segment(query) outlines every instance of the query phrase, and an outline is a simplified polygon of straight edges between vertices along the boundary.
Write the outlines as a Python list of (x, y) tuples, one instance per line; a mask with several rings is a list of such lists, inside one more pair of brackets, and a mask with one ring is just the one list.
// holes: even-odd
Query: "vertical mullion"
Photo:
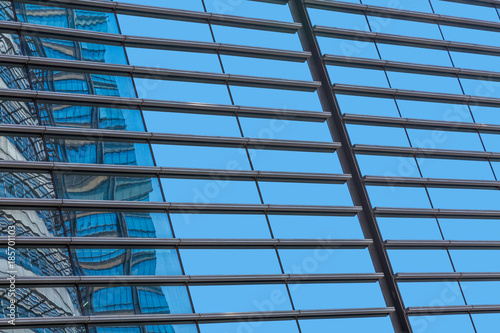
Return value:
[(367, 191), (363, 183), (359, 167), (335, 96), (331, 88), (331, 83), (309, 18), (305, 4), (300, 0), (290, 0), (290, 5), (294, 21), (302, 24), (299, 35), (304, 50), (312, 52), (312, 56), (309, 60), (309, 66), (314, 80), (322, 82), (322, 86), (318, 90), (320, 101), (324, 109), (329, 110), (333, 115), (327, 120), (333, 139), (341, 142), (342, 146), (337, 152), (343, 171), (352, 175), (352, 179), (347, 183), (354, 204), (362, 206), (363, 210), (358, 216), (365, 236), (373, 239), (373, 245), (369, 249), (375, 269), (383, 272), (385, 276), (380, 282), (382, 292), (387, 305), (395, 307), (395, 312), (390, 315), (394, 328), (396, 332), (412, 332), (411, 328), (398, 287), (396, 283), (380, 231), (375, 218)]

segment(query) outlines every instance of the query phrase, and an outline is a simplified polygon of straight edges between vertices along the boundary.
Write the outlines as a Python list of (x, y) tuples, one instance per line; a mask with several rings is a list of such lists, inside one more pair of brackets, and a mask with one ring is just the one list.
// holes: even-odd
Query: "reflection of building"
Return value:
[[(101, 314), (169, 313), (169, 307), (161, 288), (152, 286), (37, 288), (18, 288), (18, 317), (48, 317)], [(74, 236), (79, 237), (156, 237), (155, 228), (150, 213), (68, 211), (37, 211), (3, 210), (0, 215), (0, 224), (5, 231), (7, 225), (16, 224), (18, 237)], [(112, 249), (96, 249), (74, 250), (66, 248), (29, 248), (18, 248), (19, 277), (91, 275), (155, 275), (156, 250)], [(2, 173), (0, 184), (0, 197), (87, 199), (147, 201), (152, 188), (150, 178), (103, 177), (71, 174)], [(72, 140), (31, 137), (0, 137), (0, 160), (31, 161), (48, 161), (74, 163), (136, 165), (138, 161), (134, 143), (90, 140)], [(3, 101), (1, 105), (1, 123), (8, 124), (62, 126), (124, 130), (137, 119), (130, 115), (131, 111), (99, 107)], [(0, 88), (43, 90), (94, 95), (129, 96), (132, 91), (124, 91), (126, 87), (110, 76), (37, 69), (19, 67), (3, 67), (0, 72)], [(2, 34), (0, 40), (0, 51), (4, 54), (20, 54), (38, 57), (104, 62), (110, 51), (104, 46), (76, 41), (58, 40), (33, 36), (23, 36), (22, 48), (11, 35)], [(109, 15), (100, 13), (61, 9), (16, 3), (17, 18), (25, 22), (83, 29), (107, 31)], [(0, 273), (5, 276), (7, 269), (7, 259), (3, 250), (0, 254)], [(72, 328), (50, 331), (53, 332), (77, 332)], [(171, 328), (165, 326), (160, 332), (174, 332)], [(2, 298), (2, 308), (8, 303)]]

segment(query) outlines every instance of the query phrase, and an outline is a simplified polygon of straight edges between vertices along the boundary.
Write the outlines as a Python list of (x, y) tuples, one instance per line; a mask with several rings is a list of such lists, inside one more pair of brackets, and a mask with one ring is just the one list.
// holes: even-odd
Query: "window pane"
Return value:
[(281, 274), (281, 271), (275, 250), (271, 249), (181, 249), (180, 252), (185, 271), (187, 275), (214, 275), (251, 274)]
[(230, 285), (228, 286), (190, 286), (190, 290), (196, 312), (201, 313), (236, 312), (256, 312), (283, 311), (292, 310), (287, 291), (284, 285)]
[(301, 331), (304, 333), (333, 332), (365, 333), (368, 332), (384, 332), (389, 333), (394, 331), (389, 317), (383, 317), (379, 318), (348, 318), (328, 319), (306, 320), (300, 320)]
[(118, 17), (122, 34), (127, 35), (141, 36), (174, 39), (190, 40), (195, 41), (213, 42), (208, 24), (202, 23), (187, 22), (136, 16), (124, 15), (119, 14)]
[(203, 204), (216, 203), (231, 203), (254, 204), (260, 204), (261, 202), (255, 182), (249, 181), (235, 181), (224, 179), (201, 180), (189, 179), (170, 179), (162, 178), (161, 180), (167, 202), (179, 202)]
[(391, 218), (377, 217), (378, 225), (382, 233), (383, 238), (393, 240), (400, 239), (431, 240), (441, 240), (442, 238), (439, 227), (436, 219), (428, 218)]
[(178, 257), (175, 249), (98, 249), (73, 249), (72, 254), (78, 274), (94, 276), (103, 275), (121, 276), (122, 275), (182, 275)]
[[(305, 310), (312, 309), (333, 309), (381, 307), (386, 306), (378, 283), (334, 283), (330, 284), (297, 284), (289, 286), (296, 309), (301, 309)], [(363, 297), (353, 297), (353, 295), (363, 295)]]
[(232, 148), (188, 146), (166, 145), (153, 144), (152, 147), (157, 166), (171, 167), (190, 168), (225, 169), (232, 170), (251, 170), (245, 149), (241, 148)]
[(323, 248), (319, 239), (317, 249), (280, 249), (279, 252), (284, 271), (288, 274), (322, 274), (345, 273), (374, 273), (374, 269), (367, 249), (333, 249)]
[(271, 238), (267, 221), (264, 215), (245, 215), (223, 214), (187, 214), (170, 214), (174, 228), (175, 233), (178, 238), (245, 238)]
[(143, 112), (148, 131), (153, 132), (178, 134), (197, 135), (220, 136), (228, 136), (239, 137), (241, 134), (235, 117), (229, 116), (194, 114), (167, 112), (147, 111)]
[(401, 292), (404, 301), (405, 307), (429, 306), (431, 307), (442, 306), (466, 305), (465, 304), (459, 284), (455, 281), (450, 281), (446, 282), (411, 282), (397, 283)]
[(389, 257), (394, 271), (394, 273), (403, 272), (453, 272), (453, 268), (447, 253), (445, 250), (388, 250)]
[(412, 327), (415, 332), (437, 333), (441, 333), (446, 331), (450, 331), (458, 333), (474, 333), (475, 331), (472, 325), (472, 323), (468, 315), (438, 315), (434, 316), (415, 316), (409, 317), (410, 322)]
[(275, 238), (310, 239), (360, 239), (364, 237), (357, 217), (314, 216), (290, 216), (270, 215), (268, 216)]

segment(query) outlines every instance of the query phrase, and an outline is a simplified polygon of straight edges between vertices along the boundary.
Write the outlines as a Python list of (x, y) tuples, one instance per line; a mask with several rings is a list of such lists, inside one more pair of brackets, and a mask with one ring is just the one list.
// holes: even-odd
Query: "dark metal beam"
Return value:
[[(55, 287), (79, 285), (80, 286), (111, 286), (115, 284), (126, 285), (166, 285), (179, 284), (200, 285), (225, 285), (258, 284), (276, 284), (289, 283), (293, 284), (304, 283), (367, 283), (379, 281), (384, 275), (380, 273), (370, 273), (368, 274), (294, 274), (270, 275), (181, 275), (159, 276), (155, 275), (105, 276), (47, 276), (25, 277), (16, 277), (16, 286), (23, 287)], [(11, 283), (6, 279), (0, 279), (0, 286), (7, 286)]]
[(293, 0), (288, 3), (295, 21), (301, 23), (303, 28), (298, 31), (304, 50), (311, 52), (312, 56), (309, 60), (309, 65), (314, 80), (322, 82), (322, 87), (318, 89), (318, 94), (324, 110), (330, 111), (332, 115), (328, 122), (333, 139), (340, 142), (341, 146), (337, 152), (343, 171), (352, 175), (348, 185), (354, 204), (362, 207), (363, 211), (358, 215), (363, 232), (366, 238), (373, 239), (373, 245), (368, 248), (376, 270), (384, 273), (384, 277), (380, 282), (381, 289), (387, 306), (395, 308), (395, 312), (391, 314), (391, 321), (396, 332), (400, 333), (412, 331), (407, 317), (405, 313), (404, 306), (385, 250), (380, 231), (373, 215), (369, 198), (361, 178), (361, 174), (336, 98), (331, 89), (332, 84), (327, 71), (305, 4), (302, 0)]
[[(323, 310), (301, 310), (258, 312), (216, 313), (190, 314), (171, 314), (115, 315), (51, 317), (23, 318), (16, 318), (16, 326), (21, 328), (28, 327), (50, 327), (80, 325), (86, 324), (91, 325), (112, 325), (117, 326), (135, 324), (141, 324), (152, 325), (159, 324), (202, 323), (230, 322), (251, 321), (264, 321), (304, 319), (348, 318), (371, 317), (384, 317), (394, 312), (394, 308), (387, 307), (385, 308), (374, 308)], [(0, 322), (0, 328), (12, 328), (12, 326), (5, 321)]]
[[(223, 248), (230, 249), (253, 249), (260, 248), (264, 249), (285, 248), (292, 249), (307, 248), (311, 249), (328, 248), (364, 249), (373, 242), (368, 239), (355, 240), (309, 239), (191, 239), (169, 238), (142, 238), (108, 237), (16, 237), (16, 247), (34, 247), (38, 248), (45, 247), (96, 248), (168, 248), (215, 249)], [(0, 244), (8, 244), (8, 237), (0, 236)]]
[(270, 215), (309, 215), (332, 216), (355, 216), (361, 211), (361, 207), (355, 206), (322, 206), (288, 205), (248, 204), (223, 204), (201, 203), (181, 203), (159, 202), (131, 201), (95, 200), (42, 199), (18, 198), (0, 198), (0, 208), (7, 209), (22, 209), (51, 210), (56, 209), (98, 212), (117, 211), (163, 212), (168, 211), (172, 213), (212, 214), (257, 214), (266, 213)]
[(194, 169), (190, 168), (176, 168), (130, 165), (108, 165), (76, 163), (44, 162), (16, 161), (0, 161), (0, 171), (15, 172), (55, 172), (67, 174), (106, 175), (145, 177), (177, 178), (188, 179), (212, 179), (235, 180), (257, 180), (266, 182), (287, 182), (310, 183), (320, 183), (343, 184), (350, 179), (350, 175), (344, 174), (328, 174), (306, 173), (280, 172), (269, 171), (239, 170)]

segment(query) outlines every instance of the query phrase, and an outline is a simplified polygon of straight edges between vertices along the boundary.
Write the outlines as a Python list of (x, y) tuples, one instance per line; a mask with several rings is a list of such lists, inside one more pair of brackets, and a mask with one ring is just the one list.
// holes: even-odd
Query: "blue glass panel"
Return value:
[(392, 88), (401, 89), (423, 91), (457, 94), (462, 94), (462, 89), (456, 77), (449, 77), (428, 75), (411, 73), (397, 72), (392, 72), (388, 71), (387, 74)]
[(379, 59), (379, 55), (376, 47), (373, 42), (369, 42), (358, 40), (339, 39), (335, 38), (324, 37), (318, 36), (317, 39), (322, 53), (326, 54), (330, 54), (343, 56), (358, 57), (366, 58)]
[(439, 227), (436, 219), (428, 218), (389, 218), (377, 217), (377, 221), (383, 237), (385, 239), (400, 239), (431, 240), (441, 240), (442, 238)]
[(373, 265), (369, 253), (367, 249), (333, 249), (323, 248), (319, 239), (317, 249), (280, 249), (279, 253), (285, 274), (322, 274), (345, 273), (374, 273)]
[(275, 238), (310, 239), (362, 239), (363, 236), (359, 222), (357, 217), (314, 216), (290, 216), (270, 215), (268, 216), (273, 232)]
[(49, 91), (82, 94), (128, 97), (136, 98), (131, 77), (126, 77), (92, 74), (59, 71), (36, 69), (31, 69), (33, 85), (35, 90), (44, 90)]
[(82, 275), (96, 276), (103, 275), (121, 276), (122, 275), (182, 275), (182, 273), (176, 250), (172, 249), (130, 249), (73, 249), (72, 254), (77, 272)]
[(367, 188), (373, 207), (396, 207), (419, 208), (431, 208), (427, 194), (424, 188), (416, 188), (389, 186), (368, 186)]
[(237, 137), (241, 135), (236, 118), (232, 116), (226, 116), (179, 113), (150, 111), (143, 111), (147, 128), (149, 132), (171, 133), (180, 134), (200, 135), (223, 136), (230, 136)]
[(153, 178), (107, 176), (100, 176), (61, 174), (58, 173), (54, 175), (54, 179), (59, 198), (82, 200), (111, 200), (134, 201), (163, 201), (160, 190), (158, 179)]
[(378, 318), (344, 318), (328, 319), (306, 320), (300, 320), (301, 333), (336, 332), (362, 333), (371, 332), (379, 332), (390, 333), (394, 332), (391, 322), (389, 317), (382, 317)]
[(23, 210), (0, 210), (0, 227), (1, 225), (0, 235), (6, 237), (8, 233), (8, 226), (15, 226), (16, 234), (18, 236), (26, 237), (41, 236), (65, 236), (65, 232), (63, 228), (61, 219), (59, 213), (56, 211), (45, 211)]
[(464, 294), (468, 304), (473, 305), (500, 304), (500, 281), (476, 281), (472, 282), (464, 281), (461, 284)]
[(495, 31), (491, 31), (471, 29), (459, 27), (441, 25), (441, 29), (444, 36), (446, 40), (462, 42), (495, 46), (500, 46), (499, 32)]
[[(378, 307), (384, 307), (386, 306), (378, 283), (333, 283), (331, 284), (298, 284), (290, 285), (290, 290), (294, 304), (296, 309), (302, 310), (311, 309), (361, 308)], [(363, 295), (363, 297), (353, 297), (353, 295)]]
[(220, 73), (222, 72), (219, 60), (216, 54), (210, 54), (190, 52), (173, 51), (169, 50), (149, 49), (130, 47), (126, 47), (128, 59), (131, 65), (140, 66), (144, 66), (156, 68), (165, 68), (183, 70), (199, 71)]
[(32, 276), (69, 276), (73, 275), (71, 260), (66, 249), (58, 248), (24, 248), (16, 247), (14, 251), (7, 248), (7, 244), (5, 244), (0, 252), (0, 258), (3, 267), (0, 270), (0, 276), (9, 278), (10, 276), (9, 271), (13, 271), (13, 269), (9, 269), (7, 265), (8, 258), (14, 253), (15, 258), (14, 262), (16, 266), (14, 276), (34, 277)]
[(389, 258), (393, 267), (394, 273), (403, 272), (452, 272), (454, 271), (449, 258), (448, 253), (444, 250), (388, 250)]
[(29, 79), (25, 68), (17, 67), (12, 67), (0, 66), (0, 79), (2, 80), (2, 84), (7, 88), (12, 89), (30, 89)]
[(495, 55), (489, 55), (469, 53), (452, 51), (450, 53), (454, 63), (456, 67), (473, 69), (482, 70), (496, 71), (496, 70), (500, 64), (500, 59)]
[(127, 212), (118, 212), (100, 213), (83, 211), (79, 212), (65, 212), (66, 218), (69, 222), (70, 233), (76, 237), (115, 237), (168, 238), (172, 237), (172, 233), (166, 213)]
[(7, 198), (45, 198), (50, 199), (55, 197), (54, 189), (51, 178), (49, 174), (35, 173), (14, 173), (0, 172), (0, 197)]
[(317, 141), (330, 142), (333, 140), (326, 122), (315, 122), (295, 121), (283, 119), (279, 119), (279, 114), (277, 117), (272, 119), (248, 118), (241, 118), (239, 119), (244, 135), (248, 137), (267, 139), (292, 140)]
[(496, 152), (500, 152), (500, 135), (496, 134), (482, 133), (481, 136), (483, 142), (485, 147), (486, 151)]
[(428, 191), (435, 208), (452, 209), (476, 209), (493, 210), (498, 209), (498, 202), (500, 202), (500, 191), (475, 189), (455, 189), (433, 188), (429, 188)]
[(409, 36), (436, 39), (442, 39), (440, 30), (437, 24), (401, 20), (390, 17), (386, 17), (368, 16), (368, 20), (372, 31), (375, 32)]
[(215, 37), (215, 41), (219, 43), (225, 43), (250, 46), (262, 47), (278, 49), (283, 49), (301, 51), (303, 50), (298, 37), (296, 34), (283, 33), (270, 31), (256, 30), (224, 26), (212, 25), (212, 29)]
[(214, 239), (219, 238), (271, 238), (267, 221), (264, 215), (245, 215), (223, 214), (192, 214), (186, 213), (184, 214), (170, 214), (176, 237), (181, 238), (210, 238)]
[(312, 77), (306, 62), (294, 62), (278, 60), (253, 58), (221, 55), (222, 62), (226, 73), (233, 74), (278, 78), (301, 80), (306, 80), (311, 81)]
[(172, 39), (177, 39), (209, 42), (213, 42), (212, 36), (208, 24), (180, 21), (142, 17), (126, 15), (118, 15), (118, 18), (122, 34), (127, 35), (141, 36)]
[(492, 329), (494, 329), (497, 325), (500, 319), (500, 314), (494, 313), (496, 314), (474, 314), (473, 313), (472, 318), (474, 322), (474, 325), (478, 333), (493, 333)]
[(454, 281), (448, 281), (446, 282), (403, 282), (398, 283), (399, 290), (400, 290), (406, 307), (427, 306), (435, 307), (436, 306), (443, 306), (466, 305), (458, 282)]
[(18, 20), (29, 23), (53, 26), (55, 27), (70, 28), (119, 34), (114, 13), (107, 13), (74, 9), (69, 9), (63, 8), (20, 3), (15, 2), (15, 7)]
[(474, 333), (475, 331), (469, 316), (467, 315), (437, 315), (433, 316), (419, 316), (409, 317), (410, 322), (412, 327), (415, 332), (440, 333), (447, 331), (451, 331), (455, 333)]
[(384, 70), (369, 69), (338, 66), (327, 65), (328, 72), (332, 83), (346, 84), (368, 86), (374, 86), (379, 87), (390, 88)]
[(134, 78), (139, 98), (189, 102), (211, 103), (220, 104), (232, 104), (226, 86), (222, 85), (201, 83), (158, 80)]
[(439, 221), (445, 239), (456, 240), (498, 240), (498, 235), (500, 235), (500, 221), (498, 220), (461, 219), (444, 219), (440, 218)]
[(419, 101), (403, 100), (397, 100), (397, 101), (402, 117), (408, 118), (425, 119), (460, 122), (473, 122), (470, 111), (467, 105), (455, 104), (449, 104), (430, 102)]
[(43, 38), (35, 36), (23, 36), (25, 43), (25, 53), (30, 56), (72, 60), (80, 60), (96, 62), (123, 64), (127, 64), (127, 60), (122, 46), (112, 45), (98, 44), (79, 41), (64, 40), (49, 38)]
[[(19, 39), (19, 36), (16, 34), (0, 33), (0, 41), (1, 53), (4, 55), (21, 55), (22, 51)], [(0, 2), (0, 19), (1, 21), (1, 16), (5, 14), (6, 13), (2, 13), (2, 2)]]
[(478, 5), (474, 4), (475, 3), (470, 4), (454, 2), (447, 1), (431, 0), (432, 5), (434, 9), (435, 13), (454, 16), (483, 20), (486, 20), (498, 22), (499, 18), (497, 13), (494, 7)]
[(42, 141), (40, 137), (20, 137), (4, 136), (0, 136), (0, 160), (8, 160), (15, 161), (13, 160), (24, 161), (44, 161), (47, 159), (46, 156)]
[(172, 145), (161, 145), (153, 144), (152, 147), (156, 162), (158, 166), (171, 167), (200, 168), (216, 169), (239, 170), (251, 170), (247, 154), (244, 148), (231, 148), (209, 147), (178, 146)]
[(348, 13), (337, 11), (325, 10), (313, 8), (309, 8), (308, 11), (311, 21), (312, 25), (325, 26), (329, 26), (339, 28), (358, 30), (366, 31), (370, 31), (365, 15), (356, 14)]
[[(35, 107), (33, 103), (29, 103), (18, 101), (12, 101), (0, 100), (0, 123), (5, 124), (33, 125), (39, 125), (37, 114)], [(4, 72), (0, 71), (0, 75), (4, 75)]]
[[(76, 289), (72, 287), (32, 288), (26, 288), (16, 287), (16, 297), (17, 301), (16, 306), (17, 314), (17, 318), (40, 317), (63, 317), (82, 316), (81, 310), (79, 307)], [(0, 306), (5, 310), (10, 303), (7, 297), (7, 289), (2, 287), (0, 290)], [(7, 311), (2, 311), (0, 318), (7, 318)], [(49, 298), (52, 302), (46, 302)]]
[(436, 178), (474, 179), (495, 180), (490, 164), (486, 161), (468, 160), (435, 159), (425, 158), (418, 158), (418, 161), (423, 177)]
[(137, 325), (131, 326), (105, 326), (101, 327), (97, 326), (96, 327), (90, 326), (88, 332), (93, 333), (198, 333), (196, 325), (145, 325), (141, 326)]
[(288, 109), (314, 111), (323, 111), (323, 110), (316, 92), (293, 91), (289, 90), (268, 89), (251, 87), (231, 86), (231, 91), (235, 104), (246, 106), (263, 107), (283, 109)]
[(487, 97), (500, 97), (500, 82), (492, 80), (486, 78), (483, 80), (466, 79), (462, 78), (460, 80), (462, 84), (465, 94), (472, 95)]
[(420, 173), (414, 157), (398, 156), (384, 156), (362, 155), (357, 155), (358, 164), (360, 165), (361, 172), (365, 175), (378, 175), (390, 177), (420, 177)]
[(246, 321), (248, 322), (232, 323), (204, 324), (200, 324), (200, 329), (201, 333), (210, 333), (231, 332), (235, 332), (272, 333), (278, 332), (295, 333), (299, 333), (296, 321)]
[(150, 149), (149, 144), (122, 142), (95, 141), (77, 140), (49, 139), (47, 143), (50, 160), (59, 162), (76, 163), (103, 164), (132, 165), (137, 165), (152, 166), (153, 162)]
[[(458, 272), (500, 272), (500, 250), (450, 250), (450, 255), (455, 267)], [(496, 304), (500, 303), (500, 301), (497, 301)]]
[(393, 99), (389, 99), (381, 98), (358, 96), (348, 95), (341, 95), (337, 94), (336, 97), (340, 107), (342, 113), (372, 115), (392, 117), (399, 117), (399, 113), (396, 104)]
[[(200, 11), (203, 12), (204, 10), (202, 3), (202, 0), (184, 0), (180, 1), (174, 0), (148, 0), (147, 5), (150, 6), (154, 6), (170, 8), (188, 10)], [(136, 4), (142, 4), (140, 0), (120, 0), (120, 2)]]
[(415, 47), (380, 43), (376, 43), (382, 59), (386, 60), (433, 65), (442, 66), (447, 66), (451, 67), (452, 65), (449, 54), (446, 50), (430, 49), (419, 47)]
[(190, 290), (194, 306), (197, 313), (237, 312), (257, 312), (280, 311), (292, 310), (287, 291), (284, 285), (229, 285), (227, 286), (190, 286)]
[(263, 150), (249, 149), (249, 153), (253, 163), (255, 170), (270, 171), (310, 172), (323, 173), (342, 173), (342, 170), (336, 154), (332, 153), (305, 152), (289, 151), (279, 151)]
[(111, 108), (69, 105), (39, 104), (38, 108), (40, 109), (42, 124), (48, 126), (68, 127), (89, 128), (100, 128), (114, 130), (144, 131), (144, 125), (141, 114), (139, 110), (119, 109), (113, 109)]
[(259, 185), (264, 202), (268, 204), (306, 205), (330, 205), (349, 206), (353, 204), (348, 190), (347, 185), (329, 184), (301, 183), (266, 182), (260, 181)]
[(404, 10), (419, 11), (433, 13), (432, 9), (430, 5), (427, 1), (401, 0), (393, 1), (391, 0), (362, 0), (362, 3), (367, 5), (382, 6), (392, 8), (400, 9)]
[(212, 203), (230, 203), (257, 204), (261, 203), (255, 182), (249, 181), (233, 181), (225, 179), (198, 180), (190, 179), (169, 179), (163, 178), (161, 180), (167, 202), (181, 202), (201, 204), (202, 205)]
[(398, 146), (409, 147), (409, 143), (404, 128), (398, 127), (391, 127), (373, 126), (349, 124), (347, 126), (350, 139), (352, 144), (366, 144), (375, 145)]
[(293, 21), (290, 11), (287, 4), (275, 3), (277, 4), (245, 0), (206, 0), (205, 3), (208, 12), (212, 12), (218, 14), (233, 15), (281, 21)]
[(280, 265), (275, 250), (271, 249), (181, 249), (180, 252), (186, 275), (222, 275), (245, 274), (281, 274)]
[(121, 286), (117, 287), (82, 287), (81, 290), (86, 315), (104, 315), (121, 314), (154, 313), (158, 314), (179, 313), (190, 313), (192, 312), (186, 287), (182, 286)]
[(15, 18), (14, 13), (12, 7), (12, 2), (10, 1), (0, 1), (0, 20), (7, 21), (15, 21)]
[(430, 130), (408, 129), (407, 131), (413, 146), (420, 148), (443, 149), (469, 150), (484, 151), (484, 149), (477, 133), (459, 132), (437, 130)]
[(471, 109), (474, 115), (475, 120), (479, 123), (500, 124), (500, 108), (481, 106), (471, 105)]

